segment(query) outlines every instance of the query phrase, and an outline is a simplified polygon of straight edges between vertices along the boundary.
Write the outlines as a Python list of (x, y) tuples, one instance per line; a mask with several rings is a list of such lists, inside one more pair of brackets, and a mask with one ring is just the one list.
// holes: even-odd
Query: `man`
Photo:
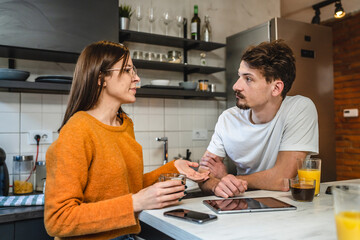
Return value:
[[(236, 99), (236, 106), (226, 110), (220, 115), (211, 141), (200, 163), (200, 170), (210, 170), (211, 178), (200, 185), (203, 191), (212, 192), (216, 195), (222, 197), (232, 197), (244, 192), (247, 188), (288, 191), (286, 179), (297, 176), (297, 158), (304, 158), (308, 155), (318, 153), (318, 125), (317, 112), (314, 104), (310, 99), (302, 96), (285, 96), (291, 87), (296, 75), (295, 58), (291, 49), (281, 39), (270, 43), (265, 42), (246, 50), (242, 57), (238, 73), (239, 77), (233, 88)], [(227, 173), (223, 160), (226, 155), (235, 163), (237, 170), (237, 177)]]

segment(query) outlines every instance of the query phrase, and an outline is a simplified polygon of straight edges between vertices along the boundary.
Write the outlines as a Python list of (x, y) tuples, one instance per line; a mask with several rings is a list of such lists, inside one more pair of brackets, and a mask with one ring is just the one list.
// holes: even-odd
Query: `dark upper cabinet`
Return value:
[[(0, 57), (42, 60), (57, 60), (61, 62), (75, 62), (77, 53), (78, 55), (84, 47), (93, 42), (103, 40), (118, 41), (118, 0), (108, 0), (104, 1), (92, 0), (38, 0), (18, 1), (0, 0)], [(63, 55), (63, 61), (61, 58), (61, 53), (71, 53), (67, 55)]]

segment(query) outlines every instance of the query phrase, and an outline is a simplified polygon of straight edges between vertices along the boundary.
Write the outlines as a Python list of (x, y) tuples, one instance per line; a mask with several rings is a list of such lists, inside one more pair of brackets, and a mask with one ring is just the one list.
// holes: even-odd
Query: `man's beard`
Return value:
[(238, 91), (235, 91), (234, 93), (236, 97), (237, 95), (236, 101), (236, 105), (239, 109), (246, 110), (251, 109), (249, 108), (251, 107), (246, 104), (240, 104), (239, 101), (241, 99), (245, 99), (245, 96)]

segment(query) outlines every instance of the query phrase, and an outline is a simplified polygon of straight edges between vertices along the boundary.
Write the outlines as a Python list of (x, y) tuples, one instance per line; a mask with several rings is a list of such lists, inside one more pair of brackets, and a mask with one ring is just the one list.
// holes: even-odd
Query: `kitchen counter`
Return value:
[(12, 222), (24, 220), (29, 219), (39, 218), (43, 218), (44, 212), (44, 206), (25, 206), (21, 207), (0, 207), (0, 223)]
[[(259, 239), (274, 239), (278, 240), (285, 239), (306, 239), (327, 240), (336, 239), (336, 234), (332, 195), (324, 194), (328, 185), (339, 185), (349, 183), (360, 183), (360, 179), (324, 183), (321, 183), (320, 196), (314, 198), (313, 202), (298, 202), (293, 200), (290, 192), (267, 191), (263, 190), (250, 191), (243, 194), (242, 197), (274, 197), (288, 203), (296, 206), (297, 210), (270, 212), (247, 213), (231, 214), (216, 214), (203, 204), (201, 200), (218, 198), (214, 196), (208, 196), (199, 198), (185, 199), (175, 206), (157, 210), (149, 210), (143, 211), (140, 215), (140, 220), (145, 223), (173, 238), (178, 239), (250, 239), (254, 240)], [(164, 212), (176, 208), (183, 208), (217, 215), (219, 219), (203, 224), (197, 224), (163, 216)]]

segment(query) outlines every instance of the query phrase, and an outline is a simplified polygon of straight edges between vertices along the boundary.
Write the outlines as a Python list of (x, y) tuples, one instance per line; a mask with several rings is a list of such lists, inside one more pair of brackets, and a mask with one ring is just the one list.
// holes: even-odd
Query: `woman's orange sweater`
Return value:
[(45, 206), (44, 219), (47, 232), (58, 239), (110, 239), (122, 235), (140, 232), (139, 220), (133, 210), (132, 195), (142, 189), (156, 182), (160, 173), (177, 172), (173, 161), (147, 174), (143, 174), (142, 146), (135, 140), (132, 120), (122, 113), (123, 124), (117, 127), (104, 124), (85, 112), (76, 112), (62, 129), (57, 140), (50, 146), (46, 154), (47, 172), (45, 195)]

